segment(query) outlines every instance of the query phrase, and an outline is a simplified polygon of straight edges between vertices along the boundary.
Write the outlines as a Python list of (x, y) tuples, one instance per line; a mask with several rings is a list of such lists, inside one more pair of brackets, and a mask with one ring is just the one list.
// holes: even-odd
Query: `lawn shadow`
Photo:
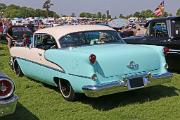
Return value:
[(39, 118), (38, 118), (32, 113), (28, 110), (20, 103), (18, 101), (17, 105), (16, 110), (14, 114), (5, 116), (6, 117), (2, 117), (2, 120), (39, 120)]
[(82, 103), (91, 105), (94, 109), (106, 111), (122, 106), (125, 106), (131, 104), (139, 103), (141, 104), (146, 102), (151, 101), (157, 100), (161, 98), (174, 96), (178, 96), (179, 95), (175, 92), (180, 90), (176, 89), (178, 88), (172, 87), (168, 87), (160, 85), (158, 86), (150, 87), (148, 88), (131, 91), (124, 92), (110, 95), (104, 96), (97, 98), (89, 98), (85, 96), (83, 96), (78, 100), (82, 102)]
[[(179, 91), (180, 91), (180, 89), (178, 89), (172, 86), (168, 86), (158, 85), (159, 86), (155, 86), (141, 89), (130, 91), (118, 93), (110, 95), (94, 98), (87, 97), (83, 94), (77, 94), (78, 96), (77, 101), (81, 102), (81, 103), (90, 105), (91, 106), (95, 109), (102, 111), (106, 111), (119, 107), (128, 105), (137, 103), (142, 104), (146, 102), (148, 102), (158, 100), (161, 98), (172, 97), (172, 96), (176, 96), (180, 95), (176, 92)], [(47, 88), (52, 89), (57, 92), (59, 92), (59, 90), (55, 87), (41, 82), (31, 79), (32, 80), (37, 82)]]

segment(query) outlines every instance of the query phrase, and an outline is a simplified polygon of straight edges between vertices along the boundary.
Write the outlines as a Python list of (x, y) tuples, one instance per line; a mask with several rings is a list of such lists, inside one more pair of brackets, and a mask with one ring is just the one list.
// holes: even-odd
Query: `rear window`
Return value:
[(113, 31), (108, 30), (104, 31), (89, 31), (73, 33), (66, 35), (65, 36), (61, 38), (59, 42), (60, 42), (61, 48), (70, 47), (84, 46), (91, 45), (107, 44), (118, 43), (124, 43), (124, 42), (116, 31)]
[(167, 26), (165, 21), (161, 21), (159, 22), (155, 22), (150, 24), (150, 31), (149, 31), (151, 36), (158, 37), (168, 37), (168, 33)]
[(12, 28), (13, 32), (28, 31), (31, 31), (26, 27), (14, 27)]

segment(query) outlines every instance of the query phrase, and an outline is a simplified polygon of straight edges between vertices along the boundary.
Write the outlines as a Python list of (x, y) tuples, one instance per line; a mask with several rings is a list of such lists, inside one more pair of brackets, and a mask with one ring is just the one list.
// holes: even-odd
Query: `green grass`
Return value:
[(102, 120), (176, 120), (180, 119), (180, 75), (175, 73), (171, 83), (168, 83), (161, 86), (157, 86), (149, 88), (132, 91), (110, 95), (98, 98), (89, 98), (82, 95), (77, 102), (71, 102), (65, 101), (58, 91), (57, 88), (49, 86), (25, 77), (17, 77), (14, 73), (10, 68), (8, 64), (9, 54), (7, 49), (5, 45), (0, 46), (0, 71), (5, 73), (14, 80), (16, 85), (16, 89), (15, 93), (19, 96), (19, 100), (16, 111), (14, 114), (0, 119), (5, 120), (67, 120)]

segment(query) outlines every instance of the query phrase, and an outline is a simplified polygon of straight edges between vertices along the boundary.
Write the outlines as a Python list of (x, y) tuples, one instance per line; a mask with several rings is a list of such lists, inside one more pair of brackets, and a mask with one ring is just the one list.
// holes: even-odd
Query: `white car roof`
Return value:
[(48, 28), (41, 29), (36, 31), (35, 33), (45, 33), (51, 35), (57, 40), (58, 40), (63, 36), (71, 33), (78, 32), (87, 31), (102, 30), (112, 30), (116, 31), (115, 30), (107, 26), (99, 25), (67, 25), (63, 26), (60, 26)]

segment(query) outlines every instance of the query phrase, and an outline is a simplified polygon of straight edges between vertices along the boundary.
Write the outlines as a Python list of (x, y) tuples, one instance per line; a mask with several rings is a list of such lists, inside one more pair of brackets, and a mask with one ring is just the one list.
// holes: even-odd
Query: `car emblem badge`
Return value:
[(133, 61), (132, 60), (129, 64), (128, 66), (127, 64), (127, 67), (133, 70), (135, 70), (139, 69), (139, 64), (137, 64)]

